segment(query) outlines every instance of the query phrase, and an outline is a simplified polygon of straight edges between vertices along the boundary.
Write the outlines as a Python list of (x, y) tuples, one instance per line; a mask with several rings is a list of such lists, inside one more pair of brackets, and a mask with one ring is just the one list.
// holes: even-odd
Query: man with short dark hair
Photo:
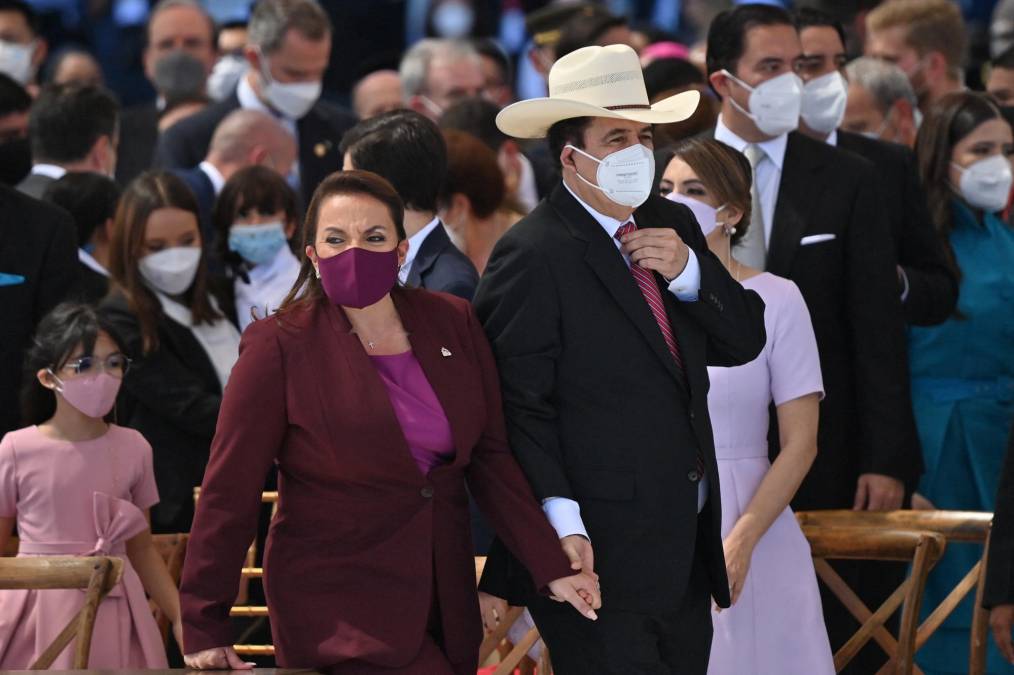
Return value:
[(33, 160), (32, 172), (18, 184), (17, 189), (35, 198), (41, 198), (49, 184), (69, 171), (90, 171), (113, 177), (116, 165), (116, 150), (119, 138), (118, 123), (118, 105), (110, 93), (99, 87), (72, 85), (45, 85), (32, 107), (29, 118), (29, 131)]
[(47, 41), (39, 34), (39, 19), (34, 9), (27, 3), (22, 0), (0, 0), (0, 72), (9, 76), (23, 86), (34, 96), (38, 91), (38, 73), (47, 56), (48, 50)]
[(503, 132), (516, 138), (548, 138), (550, 151), (562, 169), (562, 180), (538, 207), (504, 234), (491, 256), (473, 303), (498, 359), (509, 443), (575, 567), (598, 574), (607, 602), (594, 622), (573, 622), (549, 599), (535, 596), (518, 565), (495, 543), (480, 588), (488, 593), (527, 604), (560, 675), (705, 674), (710, 653), (712, 599), (724, 608), (730, 601), (721, 536), (721, 496), (707, 401), (707, 365), (739, 365), (755, 358), (765, 343), (762, 300), (735, 282), (709, 248), (688, 207), (662, 199), (654, 182), (652, 123), (677, 122), (692, 115), (700, 94), (683, 93), (649, 105), (636, 52), (626, 45), (588, 46), (556, 61), (549, 74), (550, 97), (521, 101), (503, 110), (496, 121)]
[(478, 279), (476, 270), (468, 258), (454, 246), (437, 214), (437, 199), (447, 171), (447, 151), (442, 135), (434, 123), (417, 112), (406, 110), (397, 110), (363, 121), (346, 133), (340, 147), (345, 169), (365, 170), (379, 174), (392, 184), (405, 204), (404, 228), (409, 239), (409, 250), (400, 273), (402, 283), (431, 290), (448, 292), (471, 301)]
[(167, 168), (193, 168), (205, 158), (215, 128), (227, 114), (238, 108), (255, 110), (271, 114), (296, 137), (298, 150), (298, 164), (289, 178), (291, 184), (298, 185), (304, 206), (308, 204), (318, 183), (342, 165), (337, 146), (341, 137), (354, 123), (354, 117), (346, 111), (320, 100), (322, 80), (330, 59), (332, 29), (328, 17), (315, 0), (260, 0), (254, 7), (248, 25), (248, 40), (245, 53), (249, 68), (231, 96), (180, 122), (164, 132), (159, 141), (154, 164)]
[(985, 86), (987, 91), (997, 102), (1000, 106), (1007, 107), (1014, 106), (1014, 46), (990, 61)]
[[(819, 350), (826, 397), (821, 401), (817, 457), (792, 502), (794, 509), (834, 509), (891, 510), (902, 506), (906, 483), (911, 483), (923, 470), (910, 400), (903, 313), (889, 227), (877, 198), (876, 169), (865, 160), (795, 132), (803, 103), (803, 85), (796, 72), (806, 61), (792, 17), (780, 8), (752, 3), (717, 15), (708, 33), (707, 69), (710, 83), (723, 101), (714, 137), (747, 155), (754, 170), (753, 203), (750, 227), (733, 254), (741, 262), (795, 281), (809, 309)], [(826, 600), (823, 608), (833, 650), (839, 648), (855, 623), (837, 601)], [(772, 416), (771, 455), (779, 453), (777, 417)], [(853, 564), (837, 565), (847, 582), (856, 583)]]

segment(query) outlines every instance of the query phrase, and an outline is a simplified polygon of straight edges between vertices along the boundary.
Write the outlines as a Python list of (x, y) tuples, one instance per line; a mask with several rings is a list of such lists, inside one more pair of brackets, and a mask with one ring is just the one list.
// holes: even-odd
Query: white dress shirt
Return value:
[(252, 267), (248, 272), (249, 284), (238, 278), (234, 281), (235, 305), (239, 327), (241, 332), (254, 320), (250, 312), (255, 309), (259, 318), (263, 318), (276, 311), (295, 283), (301, 266), (300, 262), (287, 245), (281, 247), (272, 261)]
[[(550, 497), (543, 500), (543, 509), (548, 519), (560, 538), (572, 535), (579, 535), (589, 538), (588, 534), (580, 515), (580, 506), (575, 500), (561, 497)], [(670, 284), (668, 290), (678, 299), (683, 302), (692, 302), (697, 300), (700, 289), (700, 271), (699, 262), (694, 251), (689, 248), (687, 264), (684, 269)], [(634, 222), (634, 217), (621, 221), (600, 213), (586, 203), (564, 182), (564, 186), (570, 193), (604, 229), (606, 233), (613, 241), (629, 268), (630, 264), (629, 257), (622, 253), (622, 244), (614, 237), (617, 231), (625, 222)], [(698, 484), (698, 513), (702, 509), (708, 494), (708, 480), (704, 476)]]
[(78, 258), (81, 263), (98, 273), (106, 277), (110, 276), (109, 272), (90, 254), (82, 248), (78, 248)]
[(431, 221), (408, 239), (409, 247), (404, 263), (399, 272), (399, 279), (402, 284), (406, 284), (410, 271), (411, 267), (424, 241), (441, 223), (439, 217), (434, 217)]
[(219, 170), (214, 165), (207, 161), (203, 161), (198, 165), (202, 173), (203, 171), (212, 184), (215, 196), (220, 194), (225, 184), (226, 180)]
[[(762, 208), (765, 239), (765, 248), (769, 248), (770, 237), (773, 226), (774, 213), (778, 197), (787, 143), (787, 133), (767, 141), (755, 143), (764, 153), (764, 157), (758, 164), (756, 171), (756, 183)], [(752, 144), (733, 133), (725, 124), (720, 115), (716, 123), (715, 139), (724, 143), (744, 154), (747, 146)]]
[[(166, 316), (189, 329), (208, 356), (223, 390), (226, 386), (233, 367), (238, 358), (240, 335), (231, 322), (223, 318), (207, 323), (194, 324), (189, 306), (185, 306), (160, 292), (154, 291)], [(212, 305), (217, 309), (217, 303), (210, 297)]]
[(45, 163), (37, 163), (32, 166), (31, 173), (33, 174), (46, 176), (56, 180), (58, 180), (68, 173), (65, 168), (57, 165)]

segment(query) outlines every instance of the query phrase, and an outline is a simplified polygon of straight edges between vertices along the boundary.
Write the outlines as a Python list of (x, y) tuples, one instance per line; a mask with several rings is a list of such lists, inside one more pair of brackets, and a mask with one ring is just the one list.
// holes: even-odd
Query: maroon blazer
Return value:
[(384, 386), (343, 312), (329, 303), (256, 322), (246, 330), (225, 396), (189, 544), (181, 591), (186, 654), (234, 643), (229, 616), (246, 550), (255, 535), (262, 485), (272, 461), (278, 464), (280, 501), (265, 550), (265, 586), (278, 665), (285, 667), (325, 668), (348, 659), (362, 659), (391, 668), (410, 663), (422, 645), (434, 590), (440, 607), (445, 652), (458, 673), (474, 673), (482, 633), (476, 593), (466, 482), (474, 498), (504, 542), (530, 570), (538, 585), (574, 573), (507, 445), (496, 366), (485, 335), (468, 302), (443, 294), (398, 288), (391, 293), (416, 357), (441, 402), (452, 429), (456, 452), (453, 462), (423, 475), (412, 458)]

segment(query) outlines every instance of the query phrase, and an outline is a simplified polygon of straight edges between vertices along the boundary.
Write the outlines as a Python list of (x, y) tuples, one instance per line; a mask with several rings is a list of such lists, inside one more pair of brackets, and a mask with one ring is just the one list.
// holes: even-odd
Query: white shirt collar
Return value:
[(404, 263), (399, 274), (400, 279), (402, 283), (406, 283), (410, 269), (419, 250), (426, 238), (440, 225), (440, 221), (439, 217), (434, 217), (431, 221), (408, 239), (409, 243), (409, 249)]
[(827, 137), (825, 142), (829, 145), (833, 147), (837, 147), (838, 135), (837, 129), (834, 129)]
[[(767, 158), (781, 171), (783, 166), (788, 134), (783, 134), (768, 140), (754, 144), (763, 150)], [(721, 115), (716, 122), (715, 139), (725, 143), (740, 152), (745, 152), (746, 147), (752, 143), (741, 138), (733, 132), (725, 125)]]
[(264, 283), (281, 274), (286, 274), (294, 269), (298, 272), (300, 265), (300, 261), (292, 252), (288, 245), (280, 247), (274, 258), (267, 263), (253, 266), (248, 272), (251, 285)]
[(605, 231), (611, 240), (615, 240), (616, 233), (621, 226), (627, 222), (634, 222), (633, 214), (628, 220), (621, 221), (601, 213), (596, 210), (582, 200), (569, 186), (566, 181), (562, 181), (565, 188)]
[(207, 161), (202, 161), (199, 165), (199, 167), (205, 174), (211, 182), (216, 196), (221, 193), (226, 181), (224, 177), (218, 169), (211, 163)]
[(46, 176), (58, 180), (68, 173), (65, 168), (57, 165), (45, 163), (37, 163), (32, 166), (31, 173), (33, 174)]
[(106, 277), (110, 276), (108, 271), (91, 255), (83, 249), (79, 247), (78, 254), (79, 261), (89, 268)]

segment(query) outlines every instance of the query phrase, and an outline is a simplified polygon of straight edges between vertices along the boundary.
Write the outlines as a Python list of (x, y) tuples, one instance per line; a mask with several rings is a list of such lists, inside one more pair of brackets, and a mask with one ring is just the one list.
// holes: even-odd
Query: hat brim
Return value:
[(587, 103), (568, 99), (547, 97), (526, 100), (515, 103), (501, 110), (496, 119), (497, 126), (503, 133), (516, 138), (543, 138), (552, 125), (562, 120), (588, 116), (624, 119), (649, 124), (664, 124), (678, 122), (688, 119), (697, 108), (701, 94), (694, 89), (665, 98), (646, 109), (632, 109), (612, 110)]

